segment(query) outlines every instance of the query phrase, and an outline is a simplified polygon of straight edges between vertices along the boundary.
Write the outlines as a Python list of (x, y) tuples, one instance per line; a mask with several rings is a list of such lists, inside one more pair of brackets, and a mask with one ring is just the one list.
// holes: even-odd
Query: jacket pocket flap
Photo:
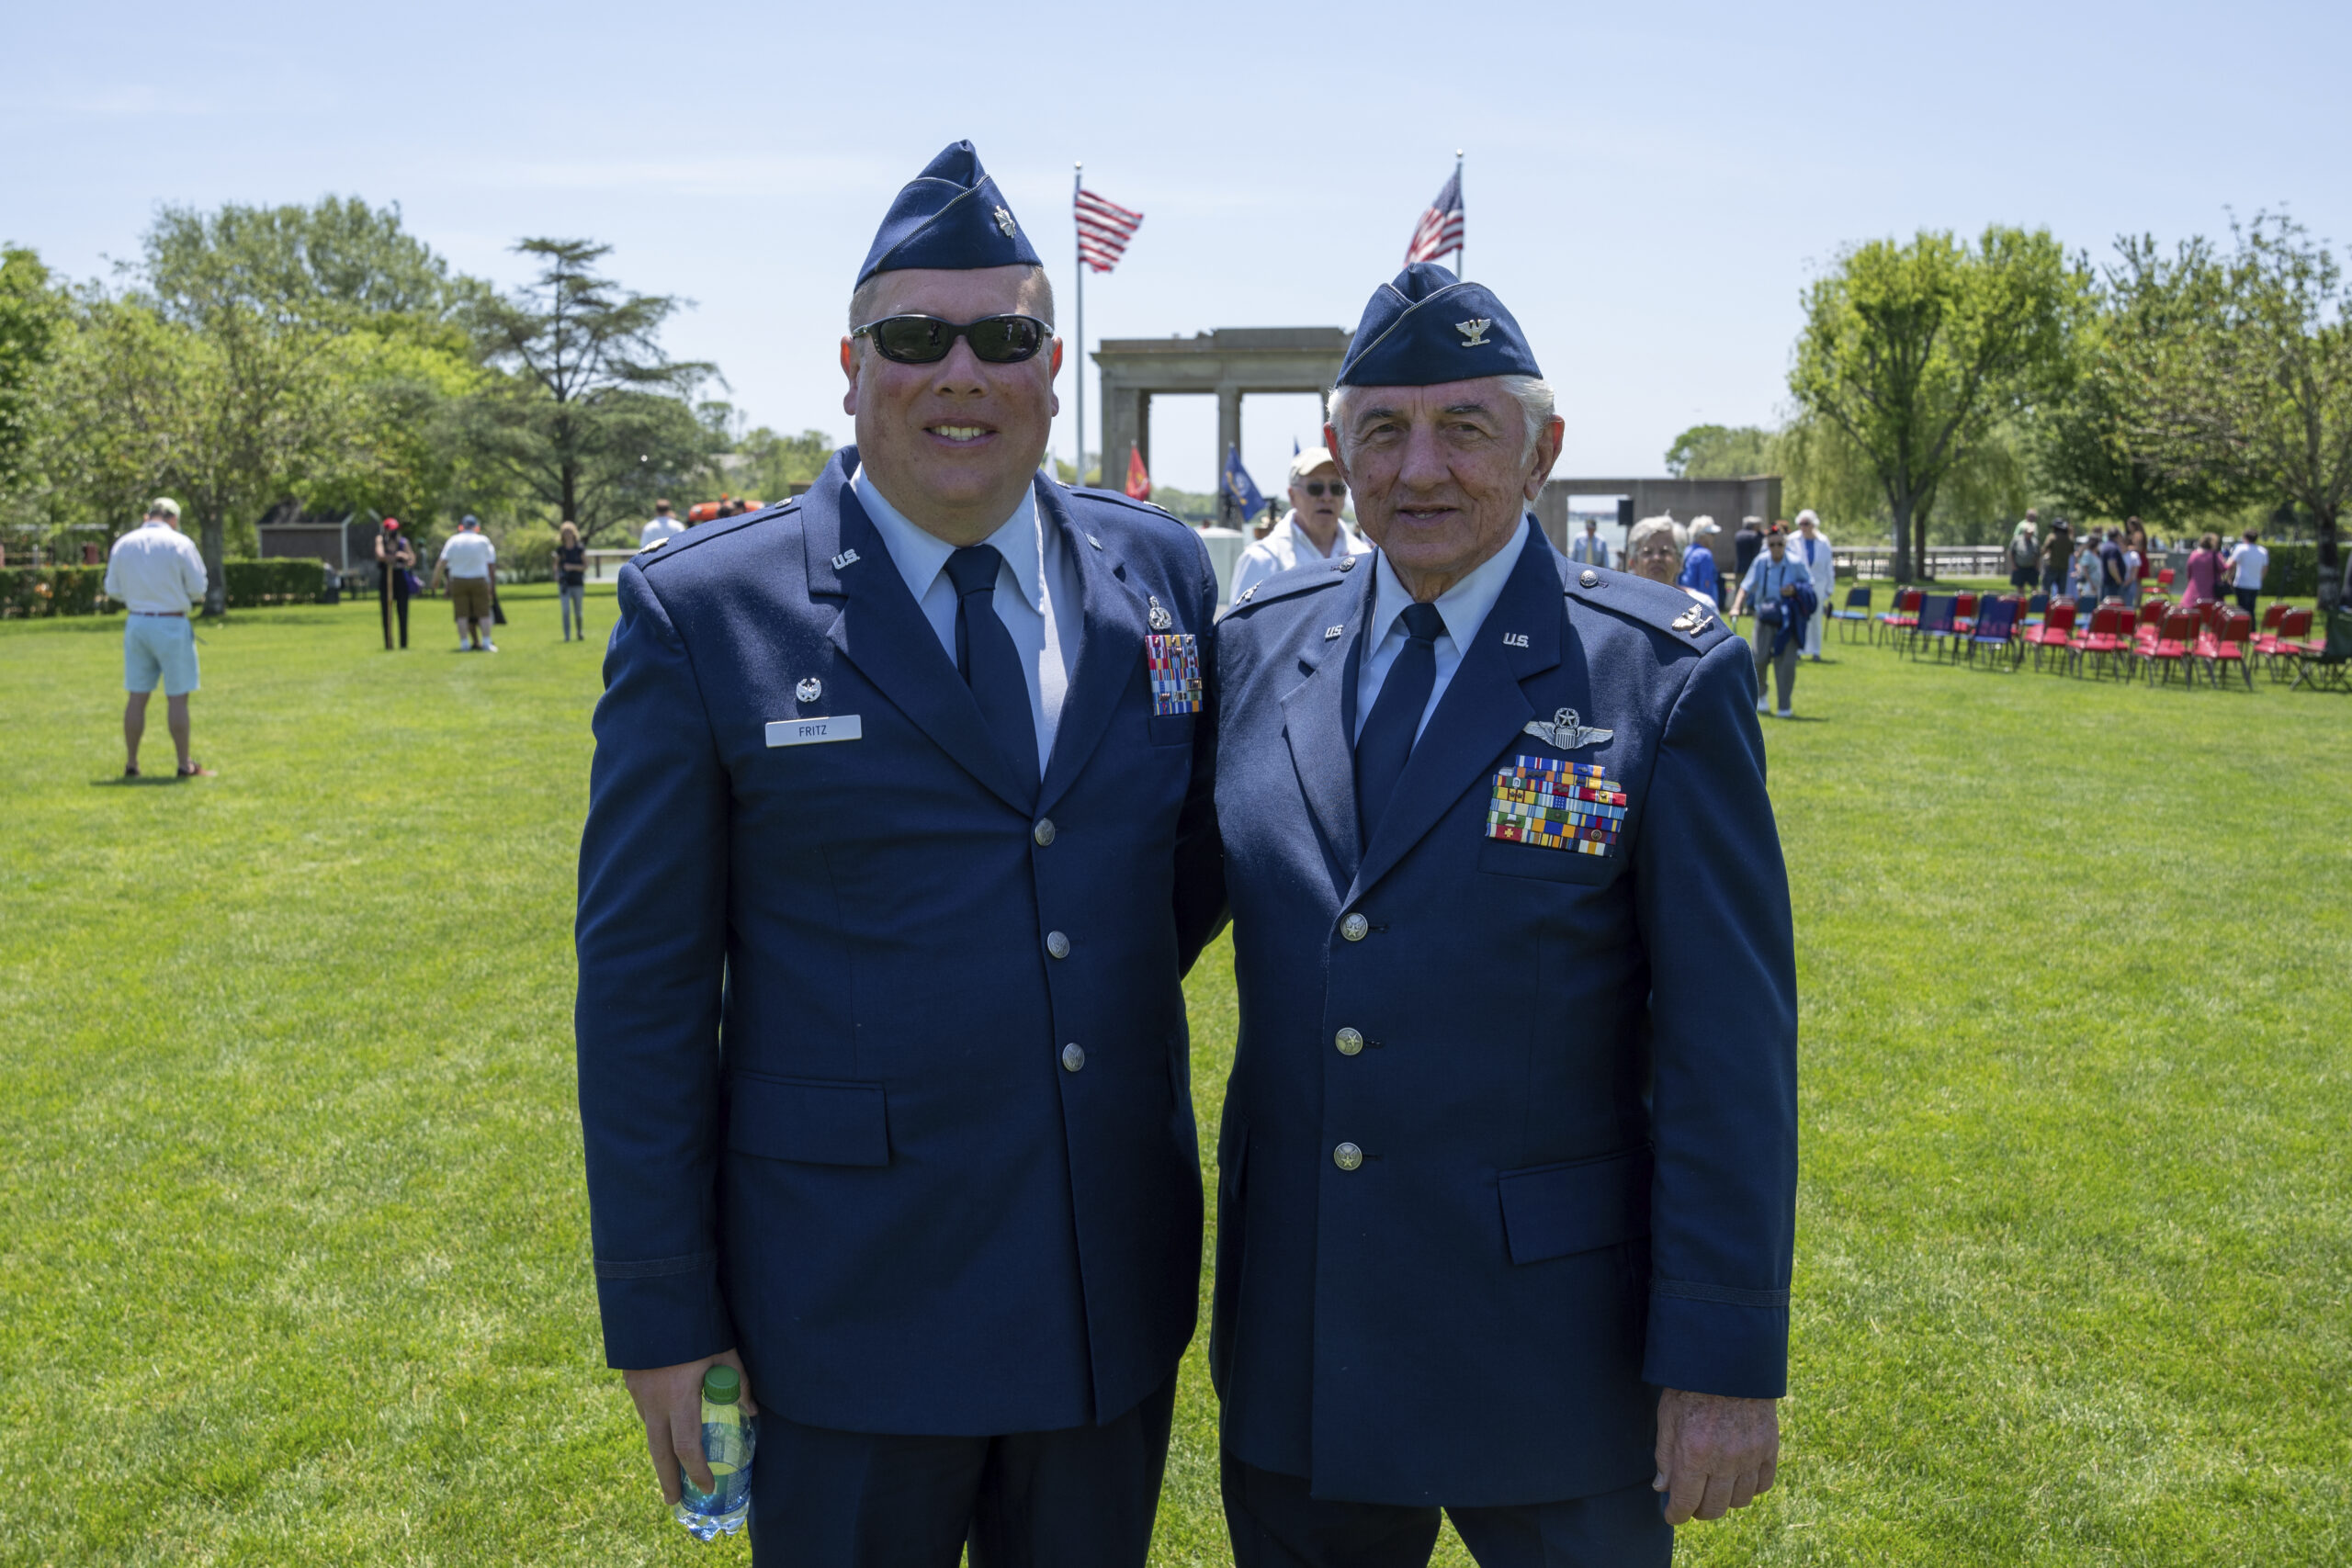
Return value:
[(1625, 1243), (1647, 1235), (1652, 1157), (1648, 1146), (1596, 1159), (1502, 1172), (1498, 1184), (1511, 1262), (1522, 1264)]
[(733, 1079), (729, 1127), (729, 1147), (733, 1151), (760, 1157), (826, 1165), (882, 1167), (890, 1163), (885, 1094), (881, 1085), (779, 1078), (743, 1074)]

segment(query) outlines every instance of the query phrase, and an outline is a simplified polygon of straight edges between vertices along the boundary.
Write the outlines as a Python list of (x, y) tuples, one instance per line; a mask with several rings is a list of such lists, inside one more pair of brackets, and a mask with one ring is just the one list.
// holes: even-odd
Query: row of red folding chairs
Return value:
[(2077, 626), (2077, 606), (2069, 601), (2053, 604), (2041, 626), (2028, 628), (2023, 640), (2034, 650), (2036, 669), (2062, 656), (2072, 671), (2113, 672), (2127, 681), (2139, 674), (2168, 683), (2177, 669), (2190, 685), (2200, 664), (2211, 684), (2233, 666), (2250, 689), (2254, 663), (2266, 661), (2274, 679), (2284, 679), (2303, 647), (2292, 638), (2308, 633), (2312, 613), (2278, 607), (2265, 639), (2256, 639), (2251, 615), (2212, 601), (2186, 608), (2157, 598), (2136, 608), (2115, 602), (2096, 606), (2088, 626)]

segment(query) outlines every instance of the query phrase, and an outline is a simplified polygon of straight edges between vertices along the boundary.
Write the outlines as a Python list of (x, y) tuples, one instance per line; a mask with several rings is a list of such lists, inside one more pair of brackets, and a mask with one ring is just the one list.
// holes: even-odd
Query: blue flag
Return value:
[(1242, 465), (1236, 446), (1229, 446), (1223, 479), (1225, 491), (1244, 520), (1254, 517), (1266, 504), (1260, 491)]

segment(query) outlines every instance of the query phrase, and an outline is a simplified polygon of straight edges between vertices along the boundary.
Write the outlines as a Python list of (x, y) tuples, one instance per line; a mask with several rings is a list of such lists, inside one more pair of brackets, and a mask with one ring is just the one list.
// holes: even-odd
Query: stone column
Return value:
[[(1102, 388), (1101, 486), (1116, 491), (1124, 486), (1130, 446), (1143, 446), (1148, 437), (1144, 424), (1149, 393), (1105, 377)], [(1148, 468), (1150, 457), (1147, 449), (1144, 457)]]
[[(1218, 412), (1218, 443), (1216, 457), (1216, 467), (1220, 496), (1226, 496), (1223, 479), (1227, 452), (1237, 450), (1241, 430), (1241, 389), (1229, 384), (1220, 384), (1216, 390)], [(1239, 526), (1242, 519), (1227, 496), (1220, 505), (1220, 518), (1229, 526)]]

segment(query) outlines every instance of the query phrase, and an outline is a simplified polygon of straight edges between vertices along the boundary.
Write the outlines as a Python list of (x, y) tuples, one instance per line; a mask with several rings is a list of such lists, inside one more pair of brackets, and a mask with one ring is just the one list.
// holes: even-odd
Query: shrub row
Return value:
[[(58, 566), (0, 569), (0, 616), (83, 615), (120, 609), (100, 598), (107, 569), (103, 567)], [(323, 573), (314, 559), (275, 558), (266, 560), (233, 559), (222, 563), (226, 600), (230, 608), (248, 608), (267, 604), (316, 604), (323, 598)]]

